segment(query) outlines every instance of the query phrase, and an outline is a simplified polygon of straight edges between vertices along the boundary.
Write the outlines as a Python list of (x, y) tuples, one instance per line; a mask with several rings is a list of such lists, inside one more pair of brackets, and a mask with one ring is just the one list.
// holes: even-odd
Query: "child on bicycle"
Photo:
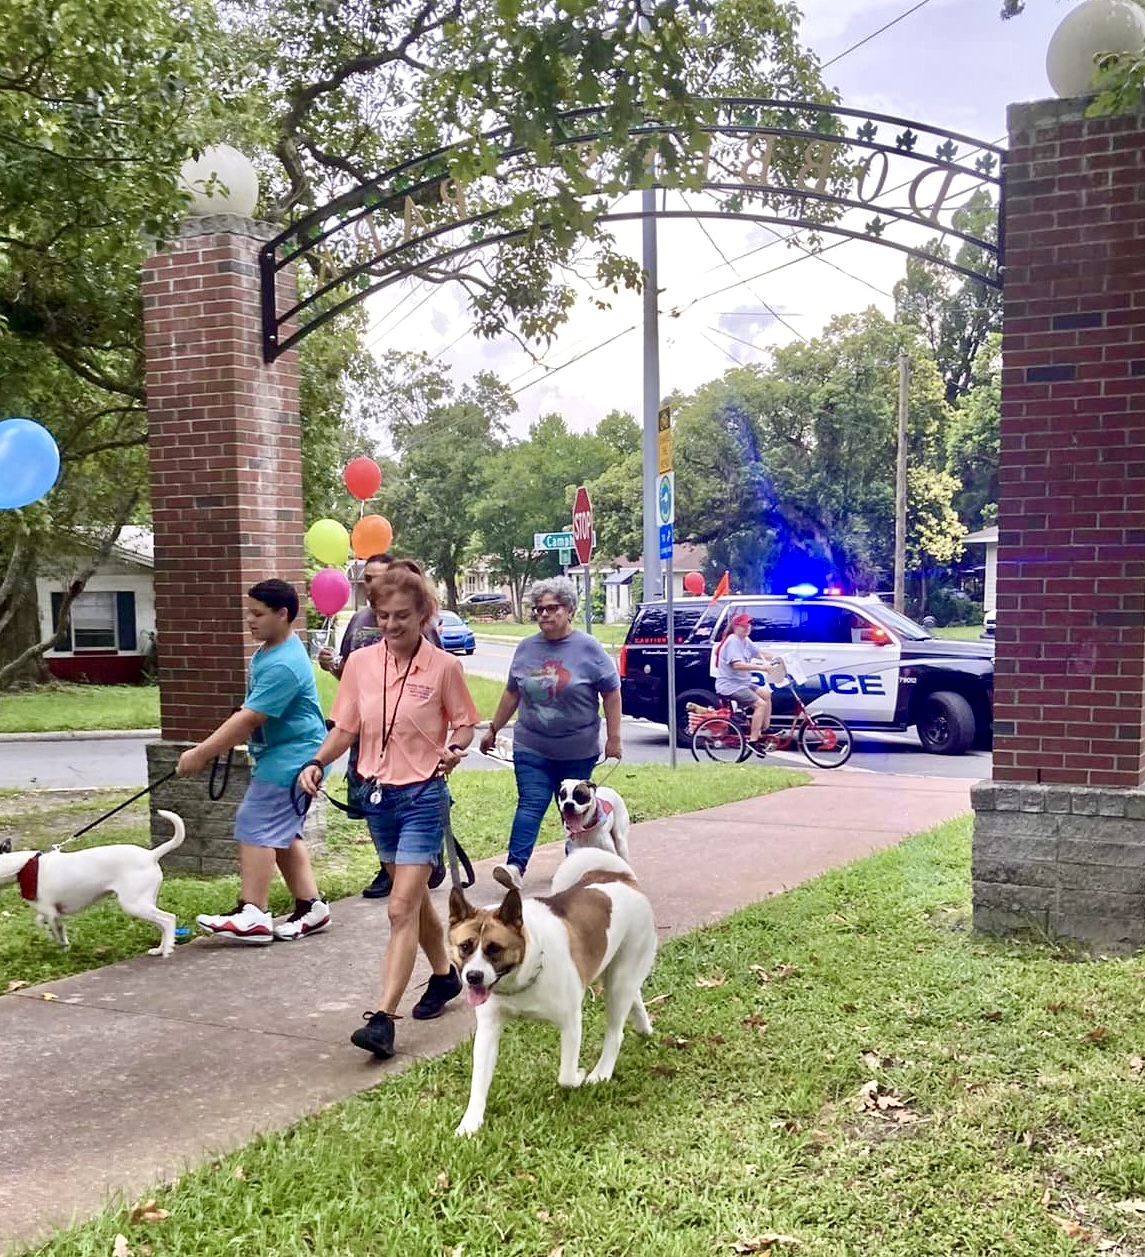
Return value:
[(769, 669), (782, 662), (779, 657), (769, 655), (758, 649), (749, 636), (752, 620), (750, 614), (738, 613), (731, 618), (729, 630), (714, 649), (712, 663), (716, 692), (722, 697), (733, 699), (751, 712), (749, 743), (759, 756), (766, 754), (761, 738), (770, 723), (772, 708), (770, 686), (766, 681), (761, 685), (755, 684), (750, 675), (758, 670), (760, 661)]

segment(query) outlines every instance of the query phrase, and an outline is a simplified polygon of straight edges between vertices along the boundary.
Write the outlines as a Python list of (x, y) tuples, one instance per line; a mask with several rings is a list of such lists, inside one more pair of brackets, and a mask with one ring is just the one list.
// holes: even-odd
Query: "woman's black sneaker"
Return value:
[(414, 1019), (423, 1020), (433, 1019), (441, 1015), (447, 1003), (461, 994), (462, 984), (457, 968), (451, 965), (449, 972), (445, 975), (431, 975), (423, 996), (412, 1010), (411, 1015)]
[(392, 881), (389, 874), (385, 868), (381, 867), (372, 882), (362, 891), (362, 896), (369, 899), (386, 898), (392, 891)]
[(395, 1029), (393, 1016), (386, 1012), (365, 1012), (362, 1017), (367, 1023), (354, 1031), (350, 1038), (353, 1045), (370, 1052), (378, 1059), (390, 1059), (394, 1054), (394, 1045)]

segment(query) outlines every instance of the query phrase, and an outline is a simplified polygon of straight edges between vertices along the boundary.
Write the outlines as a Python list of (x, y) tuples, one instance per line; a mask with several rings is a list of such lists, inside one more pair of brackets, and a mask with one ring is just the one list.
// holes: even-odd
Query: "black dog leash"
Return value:
[[(451, 801), (447, 790), (442, 804), (444, 837), (452, 884), (456, 887), (466, 889), (472, 886), (476, 879), (471, 859), (455, 836), (451, 822)], [(354, 805), (344, 804), (321, 786), (320, 791), (331, 806), (354, 819), (359, 819), (380, 814), (380, 787), (375, 785), (364, 802)], [(314, 798), (299, 787), (299, 778), (303, 769), (312, 766), (325, 767), (311, 760), (299, 770), (290, 787), (290, 798), (297, 816), (305, 816)], [(427, 779), (414, 797), (415, 802), (432, 782), (443, 775), (438, 773)], [(465, 874), (465, 881), (461, 876), (461, 869)]]
[(172, 770), (151, 784), (71, 835), (68, 839), (57, 845), (57, 849), (76, 839), (127, 807), (139, 799), (151, 793), (159, 786), (176, 776), (176, 771)]

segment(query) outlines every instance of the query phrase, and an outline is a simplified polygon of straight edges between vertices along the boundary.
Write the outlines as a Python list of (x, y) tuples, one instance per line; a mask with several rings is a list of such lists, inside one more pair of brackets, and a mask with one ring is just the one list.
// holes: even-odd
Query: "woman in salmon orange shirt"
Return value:
[(431, 965), (432, 976), (411, 1017), (422, 1020), (437, 1017), (461, 990), (460, 977), (448, 958), (443, 925), (429, 896), (428, 880), (441, 854), (449, 799), (445, 775), (457, 765), (472, 740), (479, 718), (458, 660), (426, 640), (422, 635), (437, 613), (437, 601), (424, 577), (392, 565), (375, 584), (374, 604), (382, 640), (376, 648), (354, 652), (347, 660), (331, 715), (333, 726), (316, 755), (299, 774), (299, 785), (310, 796), (318, 791), (324, 769), (359, 739), (358, 773), (366, 782), (367, 821), (380, 857), (394, 882), (388, 903), (391, 934), (384, 958), (381, 994), (376, 1011), (365, 1013), (366, 1024), (352, 1034), (351, 1043), (383, 1059), (393, 1056), (396, 1009), (410, 981), (419, 944)]

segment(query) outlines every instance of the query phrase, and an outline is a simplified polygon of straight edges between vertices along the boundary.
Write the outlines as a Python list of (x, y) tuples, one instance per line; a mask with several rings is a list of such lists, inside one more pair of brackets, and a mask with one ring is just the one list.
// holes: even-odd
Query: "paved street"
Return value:
[[(0, 788), (78, 789), (100, 787), (140, 787), (146, 783), (145, 745), (153, 736), (128, 738), (80, 738), (57, 740), (0, 741)], [(923, 753), (914, 733), (862, 733), (856, 733), (856, 750), (846, 770), (967, 780), (989, 779), (991, 773), (991, 756), (981, 751), (950, 758)], [(624, 756), (631, 762), (669, 762), (668, 729), (663, 726), (626, 718), (623, 729)], [(505, 678), (515, 645), (478, 639), (476, 653), (463, 659), (467, 672), (500, 679)], [(499, 769), (505, 766), (473, 752), (462, 765), (463, 770)], [(778, 765), (808, 767), (806, 760), (797, 752), (775, 753), (770, 758)], [(680, 749), (679, 762), (692, 762), (690, 750)]]

